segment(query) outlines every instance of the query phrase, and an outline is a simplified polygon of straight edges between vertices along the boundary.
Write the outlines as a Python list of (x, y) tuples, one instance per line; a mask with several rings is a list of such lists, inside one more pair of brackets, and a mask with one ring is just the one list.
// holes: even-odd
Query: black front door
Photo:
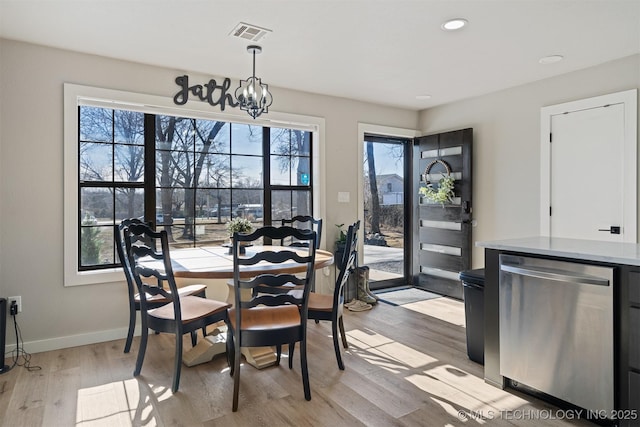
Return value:
[[(432, 292), (460, 299), (463, 297), (462, 286), (458, 276), (459, 272), (471, 269), (472, 230), (471, 220), (472, 202), (472, 128), (464, 129), (417, 138), (414, 147), (414, 198), (413, 281), (414, 285)], [(450, 200), (438, 201), (440, 179), (446, 176), (454, 179), (454, 197)], [(420, 195), (418, 189), (426, 186), (427, 182), (431, 184), (432, 191), (436, 194), (431, 197)]]

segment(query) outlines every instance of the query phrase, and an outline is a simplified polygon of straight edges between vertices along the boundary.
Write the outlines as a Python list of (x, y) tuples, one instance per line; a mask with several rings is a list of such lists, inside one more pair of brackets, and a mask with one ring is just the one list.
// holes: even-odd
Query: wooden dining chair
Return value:
[[(292, 353), (292, 345), (300, 342), (300, 357), (305, 400), (311, 400), (307, 363), (306, 340), (306, 328), (309, 293), (314, 279), (314, 266), (317, 236), (315, 232), (301, 230), (290, 227), (278, 227), (266, 226), (248, 234), (234, 233), (233, 240), (234, 285), (235, 305), (229, 312), (229, 323), (227, 343), (228, 354), (232, 363), (231, 374), (234, 380), (233, 401), (232, 409), (237, 412), (240, 380), (241, 347), (254, 347), (277, 346), (276, 365), (280, 362), (282, 344), (290, 344), (289, 352)], [(265, 250), (253, 252), (249, 246), (243, 256), (240, 252), (241, 245), (266, 238), (278, 241), (289, 236), (306, 243), (308, 247), (281, 248), (277, 251)], [(289, 260), (299, 264), (301, 274), (278, 274), (278, 265)], [(274, 269), (272, 273), (255, 275), (250, 269), (258, 263), (263, 271), (265, 267)]]
[[(143, 221), (137, 218), (129, 218), (123, 220), (120, 224), (115, 226), (115, 236), (117, 252), (124, 272), (127, 285), (129, 306), (129, 322), (127, 336), (124, 349), (124, 353), (129, 353), (134, 335), (137, 313), (140, 309), (140, 295), (137, 289), (129, 261), (126, 255), (126, 249), (124, 241), (123, 232), (125, 228), (132, 224), (144, 224), (150, 228), (152, 223)], [(200, 284), (194, 284), (178, 288), (178, 291), (181, 296), (192, 295), (206, 298), (206, 285)], [(153, 296), (147, 295), (147, 306), (151, 309), (159, 307), (170, 302), (160, 295)], [(197, 338), (197, 331), (192, 332), (192, 345), (196, 346)], [(203, 335), (206, 335), (206, 329), (203, 328)]]
[[(322, 232), (322, 226), (323, 222), (322, 219), (317, 219), (311, 216), (305, 215), (297, 215), (290, 219), (281, 219), (281, 226), (289, 226), (300, 229), (315, 231), (317, 236), (316, 245), (316, 249), (319, 249)], [(291, 238), (281, 241), (281, 245), (299, 246), (297, 247), (304, 246), (306, 242), (301, 242)]]
[[(131, 224), (123, 230), (126, 249), (134, 279), (140, 294), (140, 308), (142, 328), (141, 340), (134, 372), (134, 377), (140, 374), (145, 356), (149, 328), (156, 331), (175, 334), (175, 352), (172, 391), (177, 393), (179, 386), (182, 360), (183, 334), (194, 332), (207, 326), (222, 321), (228, 322), (227, 310), (231, 304), (191, 295), (180, 296), (174, 277), (169, 249), (167, 231), (156, 232), (144, 224)], [(149, 303), (155, 296), (160, 296), (170, 302), (157, 308), (151, 308)]]
[[(342, 359), (338, 336), (340, 334), (343, 346), (347, 350), (348, 344), (346, 337), (343, 320), (344, 294), (344, 288), (349, 278), (350, 274), (354, 273), (357, 267), (357, 256), (358, 232), (360, 225), (360, 220), (349, 226), (347, 233), (345, 250), (342, 259), (337, 260), (338, 274), (332, 294), (324, 294), (315, 292), (311, 292), (309, 296), (308, 315), (308, 319), (313, 319), (317, 323), (320, 321), (331, 321), (334, 348), (339, 369), (344, 371), (344, 364)], [(290, 360), (291, 360), (293, 349), (290, 353)]]

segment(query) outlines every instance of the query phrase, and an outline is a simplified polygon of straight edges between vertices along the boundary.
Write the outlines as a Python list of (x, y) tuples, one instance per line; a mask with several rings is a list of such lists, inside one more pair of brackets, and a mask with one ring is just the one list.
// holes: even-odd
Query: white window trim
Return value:
[(314, 215), (325, 217), (325, 166), (324, 152), (325, 118), (279, 112), (269, 112), (268, 116), (251, 119), (246, 113), (234, 109), (229, 112), (212, 111), (210, 104), (190, 99), (183, 107), (176, 106), (171, 97), (166, 97), (64, 83), (64, 220), (63, 224), (64, 244), (64, 286), (72, 286), (120, 282), (125, 281), (121, 268), (86, 271), (78, 271), (78, 235), (77, 216), (79, 211), (78, 204), (78, 105), (86, 105), (103, 106), (109, 108), (122, 108), (137, 111), (159, 114), (180, 115), (211, 120), (216, 120), (259, 125), (259, 126), (282, 127), (310, 131), (313, 136), (313, 197)]

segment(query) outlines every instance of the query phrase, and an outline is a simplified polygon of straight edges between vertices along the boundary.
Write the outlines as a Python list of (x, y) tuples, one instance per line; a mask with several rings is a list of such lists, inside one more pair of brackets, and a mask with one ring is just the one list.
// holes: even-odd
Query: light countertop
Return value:
[(573, 239), (538, 236), (532, 237), (502, 240), (476, 242), (476, 246), (491, 249), (567, 258), (627, 265), (640, 266), (640, 244)]

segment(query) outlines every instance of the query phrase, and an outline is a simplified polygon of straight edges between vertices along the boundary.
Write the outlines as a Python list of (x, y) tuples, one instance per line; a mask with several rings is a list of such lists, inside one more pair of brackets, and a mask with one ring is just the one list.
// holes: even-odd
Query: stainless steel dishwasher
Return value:
[(500, 255), (499, 311), (500, 323), (500, 375), (585, 409), (596, 411), (614, 409), (614, 369), (613, 268), (576, 263), (510, 255)]

